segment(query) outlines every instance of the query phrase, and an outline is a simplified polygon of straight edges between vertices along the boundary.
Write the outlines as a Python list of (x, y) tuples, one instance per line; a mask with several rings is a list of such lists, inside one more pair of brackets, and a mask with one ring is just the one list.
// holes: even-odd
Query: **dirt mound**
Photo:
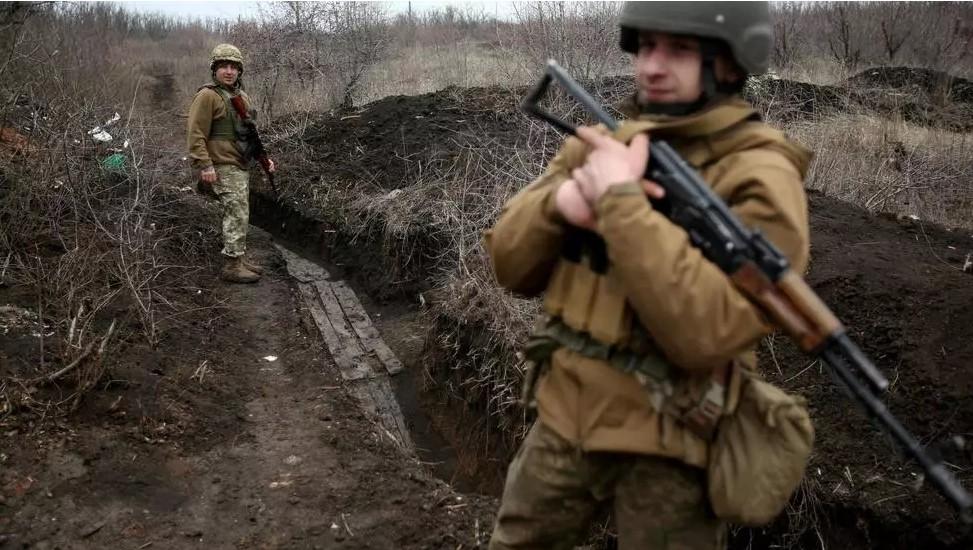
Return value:
[(744, 94), (754, 103), (769, 110), (774, 120), (786, 122), (848, 112), (873, 114), (886, 117), (898, 117), (918, 125), (957, 131), (973, 130), (973, 85), (970, 81), (935, 70), (904, 67), (876, 67), (862, 72), (837, 85), (821, 85), (768, 77), (751, 80)]
[[(851, 335), (893, 382), (886, 401), (891, 411), (934, 453), (941, 451), (968, 488), (973, 488), (973, 456), (957, 451), (949, 441), (973, 434), (973, 313), (973, 276), (961, 270), (966, 254), (973, 251), (973, 230), (950, 231), (909, 219), (900, 220), (875, 217), (854, 206), (811, 193), (812, 265), (807, 281), (845, 323)], [(817, 433), (816, 451), (808, 481), (819, 489), (829, 511), (823, 533), (840, 533), (841, 539), (832, 541), (835, 547), (906, 548), (935, 541), (937, 548), (970, 548), (973, 537), (958, 521), (941, 498), (929, 487), (916, 494), (911, 488), (918, 482), (918, 467), (900, 457), (886, 436), (876, 429), (822, 370), (788, 343), (778, 336), (775, 345), (764, 347), (763, 367), (780, 382), (810, 399)]]
[[(431, 172), (451, 165), (463, 149), (470, 146), (482, 147), (492, 142), (512, 148), (529, 140), (530, 124), (518, 107), (527, 92), (527, 87), (460, 88), (451, 86), (437, 92), (416, 96), (390, 96), (358, 108), (337, 110), (312, 120), (300, 138), (314, 151), (315, 172), (331, 184), (350, 182), (369, 182), (384, 188), (393, 189), (412, 184)], [(617, 105), (635, 89), (633, 79), (625, 77), (610, 77), (596, 83), (586, 83), (587, 89), (605, 103)], [(553, 108), (562, 115), (577, 119), (584, 115), (573, 101), (563, 101)]]
[(925, 94), (947, 97), (953, 101), (967, 103), (973, 103), (973, 82), (963, 78), (954, 76), (944, 72), (926, 68), (906, 67), (876, 67), (862, 72), (846, 80), (846, 87), (857, 87), (880, 88), (898, 90), (922, 90)]
[(304, 142), (314, 150), (317, 167), (329, 183), (368, 181), (384, 188), (393, 189), (412, 184), (425, 172), (448, 164), (471, 138), (490, 139), (507, 142), (516, 140), (522, 116), (516, 109), (518, 98), (514, 93), (500, 88), (461, 89), (450, 87), (434, 93), (417, 96), (392, 96), (369, 104), (360, 109), (341, 109), (315, 121), (302, 136)]

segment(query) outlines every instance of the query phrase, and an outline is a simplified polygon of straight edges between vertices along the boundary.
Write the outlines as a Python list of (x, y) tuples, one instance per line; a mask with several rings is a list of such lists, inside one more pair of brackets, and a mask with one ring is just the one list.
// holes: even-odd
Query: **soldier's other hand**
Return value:
[(665, 195), (665, 189), (657, 183), (643, 178), (640, 182), (645, 192), (650, 198), (655, 199), (662, 199)]
[(217, 180), (217, 174), (214, 167), (210, 166), (200, 171), (200, 180), (208, 184), (214, 184)]
[(274, 173), (276, 170), (276, 166), (273, 160), (268, 158), (268, 169), (267, 169), (269, 173)]
[(649, 153), (649, 140), (646, 134), (637, 134), (627, 145), (591, 127), (578, 127), (576, 135), (593, 148), (583, 165), (573, 170), (571, 176), (579, 185), (583, 194), (590, 203), (595, 203), (610, 187), (631, 182), (643, 182), (643, 176), (648, 163)]
[(583, 195), (577, 182), (570, 179), (561, 184), (556, 193), (555, 198), (555, 204), (562, 217), (569, 223), (576, 226), (587, 229), (594, 229), (596, 221), (594, 212), (590, 205)]

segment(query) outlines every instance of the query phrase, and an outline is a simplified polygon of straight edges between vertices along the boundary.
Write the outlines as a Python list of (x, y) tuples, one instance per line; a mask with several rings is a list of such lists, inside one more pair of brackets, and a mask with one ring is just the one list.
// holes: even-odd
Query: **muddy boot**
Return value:
[(233, 283), (255, 283), (260, 279), (260, 275), (246, 268), (241, 257), (235, 258), (227, 258), (221, 273), (221, 278), (225, 281)]
[(244, 267), (250, 271), (259, 275), (263, 275), (264, 268), (254, 263), (245, 255), (241, 256), (242, 262)]

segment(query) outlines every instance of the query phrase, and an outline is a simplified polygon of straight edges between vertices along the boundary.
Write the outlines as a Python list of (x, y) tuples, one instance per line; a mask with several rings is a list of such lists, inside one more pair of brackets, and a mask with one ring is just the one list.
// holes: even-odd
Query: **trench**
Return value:
[[(278, 244), (329, 270), (333, 278), (346, 280), (355, 291), (383, 337), (405, 366), (405, 370), (390, 378), (394, 394), (410, 432), (418, 459), (425, 464), (429, 472), (462, 492), (500, 495), (502, 475), (512, 449), (489, 445), (486, 454), (481, 450), (473, 452), (478, 468), (469, 468), (470, 456), (462, 450), (471, 435), (442, 431), (443, 419), (462, 430), (469, 411), (460, 410), (456, 403), (444, 403), (426, 389), (423, 365), (424, 328), (419, 314), (418, 295), (426, 288), (413, 277), (411, 281), (389, 281), (381, 263), (381, 246), (369, 242), (341, 243), (342, 236), (325, 221), (310, 219), (297, 211), (259, 194), (251, 193), (251, 223), (270, 233)], [(771, 525), (761, 528), (731, 528), (727, 549), (734, 550), (856, 548), (881, 548), (898, 549), (925, 547), (949, 550), (968, 548), (963, 540), (945, 540), (934, 534), (933, 527), (902, 516), (890, 519), (868, 508), (836, 500), (812, 502), (798, 500)], [(601, 539), (592, 548), (615, 549), (614, 541)], [(473, 439), (490, 436), (474, 428)]]
[[(324, 222), (312, 219), (261, 194), (251, 192), (251, 223), (271, 234), (279, 246), (329, 271), (332, 280), (345, 280), (355, 292), (383, 339), (403, 364), (403, 370), (388, 379), (414, 446), (416, 456), (434, 476), (448, 483), (461, 492), (471, 493), (480, 492), (495, 493), (500, 487), (484, 489), (483, 481), (465, 473), (458, 466), (459, 457), (456, 448), (436, 428), (432, 416), (449, 416), (451, 411), (428, 406), (429, 396), (423, 394), (422, 339), (416, 294), (411, 287), (398, 288), (392, 287), (379, 293), (374, 290), (375, 273), (363, 268), (362, 259), (343, 247), (335, 246), (336, 232)], [(380, 271), (381, 265), (371, 265)]]

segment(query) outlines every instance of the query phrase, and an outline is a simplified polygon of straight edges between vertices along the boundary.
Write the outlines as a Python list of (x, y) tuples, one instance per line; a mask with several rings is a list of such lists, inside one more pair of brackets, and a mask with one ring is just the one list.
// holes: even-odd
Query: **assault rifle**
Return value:
[[(851, 339), (838, 319), (798, 274), (792, 270), (786, 257), (760, 233), (744, 226), (726, 205), (667, 142), (652, 138), (646, 178), (661, 185), (666, 191), (664, 199), (652, 201), (654, 207), (687, 232), (693, 245), (724, 272), (739, 290), (773, 319), (797, 344), (805, 353), (820, 358), (866, 412), (877, 420), (883, 430), (890, 434), (919, 465), (941, 494), (959, 510), (963, 521), (972, 522), (973, 499), (942, 462), (928, 455), (919, 442), (891, 413), (878, 396), (888, 387), (888, 381), (865, 354)], [(591, 114), (611, 131), (617, 130), (620, 124), (555, 62), (551, 59), (542, 78), (530, 91), (520, 107), (529, 115), (541, 119), (562, 131), (574, 135), (577, 127), (553, 115), (539, 106), (552, 81), (556, 81)], [(564, 253), (587, 253), (595, 270), (607, 264), (604, 241), (592, 231), (574, 228)]]
[(254, 121), (247, 110), (246, 105), (241, 95), (235, 95), (230, 98), (230, 102), (244, 125), (250, 131), (251, 154), (259, 163), (265, 174), (275, 196), (280, 197), (274, 179), (274, 173), (270, 171), (270, 159), (265, 149), (258, 132)]

